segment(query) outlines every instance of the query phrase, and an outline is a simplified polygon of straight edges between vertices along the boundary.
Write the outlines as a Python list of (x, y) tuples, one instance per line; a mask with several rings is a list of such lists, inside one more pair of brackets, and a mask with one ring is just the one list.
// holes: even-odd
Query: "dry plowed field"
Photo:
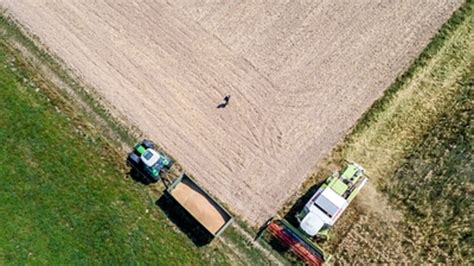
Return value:
[[(421, 51), (440, 26), (461, 3), (457, 1), (420, 0), (392, 1), (353, 0), (343, 1), (173, 1), (168, 2), (116, 0), (103, 1), (83, 0), (0, 0), (2, 6), (100, 95), (115, 114), (141, 130), (177, 159), (203, 186), (252, 223), (260, 223), (271, 216), (295, 192), (317, 162), (324, 157), (358, 119)], [(216, 108), (226, 94), (232, 95), (227, 108)]]

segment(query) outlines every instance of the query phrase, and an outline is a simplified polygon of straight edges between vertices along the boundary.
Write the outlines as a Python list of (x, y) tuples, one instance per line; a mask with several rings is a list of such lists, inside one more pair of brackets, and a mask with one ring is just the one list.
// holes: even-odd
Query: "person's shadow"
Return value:
[(220, 108), (225, 108), (227, 105), (227, 103), (222, 103), (217, 106), (218, 110)]

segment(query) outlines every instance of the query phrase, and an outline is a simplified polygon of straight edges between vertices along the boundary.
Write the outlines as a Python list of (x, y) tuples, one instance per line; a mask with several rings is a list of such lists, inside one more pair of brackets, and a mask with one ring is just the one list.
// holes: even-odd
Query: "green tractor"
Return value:
[(170, 169), (174, 162), (167, 156), (155, 150), (155, 145), (152, 141), (145, 139), (134, 147), (133, 151), (128, 154), (127, 159), (127, 164), (132, 167), (132, 172), (139, 175), (142, 179), (148, 180), (152, 182), (156, 182), (160, 180), (162, 172), (166, 171)]
[(303, 210), (297, 213), (296, 217), (299, 222), (301, 230), (309, 236), (314, 237), (320, 240), (324, 240), (328, 238), (328, 233), (330, 228), (335, 223), (362, 188), (366, 184), (368, 180), (365, 176), (365, 171), (363, 167), (351, 161), (343, 171), (336, 173), (328, 178), (305, 205)]

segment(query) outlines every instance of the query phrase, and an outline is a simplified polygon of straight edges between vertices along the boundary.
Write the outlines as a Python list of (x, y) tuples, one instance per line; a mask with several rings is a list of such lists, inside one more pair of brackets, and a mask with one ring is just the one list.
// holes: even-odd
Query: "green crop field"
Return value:
[(440, 262), (454, 261), (461, 263), (468, 258), (472, 258), (474, 239), (472, 235), (472, 225), (474, 182), (474, 162), (472, 158), (472, 145), (474, 141), (474, 132), (470, 124), (474, 119), (472, 87), (474, 82), (471, 78), (470, 85), (466, 84), (458, 96), (455, 104), (448, 113), (444, 114), (424, 138), (424, 139), (403, 162), (385, 189), (394, 203), (404, 209), (407, 225), (401, 228), (407, 236), (418, 239), (417, 246), (413, 252), (420, 252), (416, 256), (423, 259), (436, 258)]
[[(24, 58), (21, 48), (38, 58), (38, 65), (47, 65), (68, 85), (74, 84), (53, 59), (42, 53), (9, 22), (2, 17), (0, 23), (0, 166), (0, 263), (5, 264), (144, 264), (242, 264), (269, 265), (268, 253), (256, 248), (237, 228), (230, 227), (221, 238), (206, 246), (198, 247), (173, 224), (156, 202), (160, 194), (155, 187), (148, 188), (125, 178), (119, 149), (110, 144), (133, 143), (134, 138), (112, 121), (104, 124), (107, 130), (115, 132), (122, 140), (116, 141), (96, 126), (89, 116), (55, 100), (55, 94), (61, 94), (33, 64)], [(472, 218), (472, 199), (474, 192), (472, 150), (474, 135), (470, 124), (473, 119), (474, 53), (474, 4), (469, 0), (444, 26), (412, 66), (388, 89), (386, 93), (361, 119), (351, 132), (303, 186), (299, 200), (291, 202), (279, 213), (291, 218), (315, 189), (315, 185), (334, 170), (340, 168), (344, 159), (357, 161), (367, 169), (371, 181), (335, 226), (332, 239), (323, 245), (340, 263), (440, 263), (463, 264), (473, 257)], [(94, 107), (93, 97), (84, 94), (85, 102), (100, 115), (106, 117), (105, 110)]]
[(0, 264), (143, 264), (218, 265), (254, 263), (264, 265), (277, 261), (284, 265), (285, 261), (267, 247), (256, 246), (249, 241), (248, 233), (237, 226), (228, 228), (221, 237), (204, 246), (197, 245), (194, 238), (186, 232), (198, 230), (193, 227), (184, 229), (173, 222), (179, 221), (186, 226), (195, 226), (182, 216), (170, 220), (170, 212), (175, 212), (162, 197), (164, 188), (158, 184), (146, 187), (127, 177), (124, 167), (125, 154), (121, 149), (123, 145), (130, 145), (136, 141), (124, 127), (108, 115), (107, 111), (94, 100), (56, 60), (38, 46), (8, 19), (0, 15), (0, 144), (0, 203)]
[(372, 262), (377, 263), (464, 263), (473, 257), (472, 221), (473, 173), (472, 149), (473, 133), (470, 123), (473, 119), (474, 47), (474, 3), (469, 1), (453, 15), (409, 69), (395, 81), (382, 98), (360, 119), (346, 139), (337, 146), (332, 153), (304, 185), (297, 201), (290, 202), (282, 212), (290, 220), (317, 188), (317, 184), (333, 171), (344, 164), (344, 159), (356, 161), (365, 167), (369, 176), (369, 183), (334, 228), (331, 240), (324, 244), (326, 250), (332, 251), (339, 262), (356, 263)]
[(0, 14), (0, 144), (0, 202), (0, 263), (64, 264), (69, 263), (129, 264), (134, 263), (203, 265), (256, 263), (262, 265), (276, 262), (286, 264), (282, 258), (263, 243), (255, 245), (250, 241), (252, 232), (236, 219), (237, 226), (229, 227), (221, 237), (204, 246), (195, 243), (196, 239), (188, 233), (196, 230), (195, 223), (176, 212), (162, 196), (163, 187), (158, 184), (146, 187), (128, 178), (124, 166), (125, 155), (121, 145), (131, 146), (136, 140), (128, 129), (108, 115), (107, 111), (58, 62), (34, 42), (34, 38), (28, 37), (13, 23)]
[(44, 95), (37, 91), (36, 86), (14, 56), (2, 45), (0, 49), (0, 144), (0, 188), (0, 260), (4, 263), (62, 264), (71, 263), (133, 263), (140, 262), (202, 264), (226, 262), (224, 255), (211, 248), (198, 250), (185, 236), (174, 229), (150, 199), (128, 180), (124, 180), (123, 175), (108, 158), (108, 152), (102, 143), (84, 138), (65, 115), (57, 111)]
[[(384, 198), (388, 198), (387, 209), (391, 209), (395, 218), (385, 226), (388, 219), (383, 211), (379, 216), (361, 226), (361, 233), (368, 232), (372, 236), (382, 235), (375, 224), (379, 221), (393, 243), (391, 250), (381, 246), (381, 250), (391, 251), (396, 250), (406, 258), (393, 253), (394, 261), (405, 260), (417, 263), (427, 262), (436, 263), (463, 263), (473, 255), (472, 223), (473, 167), (471, 156), (472, 132), (470, 125), (473, 116), (472, 105), (472, 94), (474, 75), (474, 5), (471, 0), (447, 22), (425, 51), (408, 72), (389, 89), (386, 96), (374, 108), (355, 129), (343, 152), (343, 157), (356, 160), (363, 164), (370, 173), (371, 180)], [(367, 204), (361, 203), (361, 210), (367, 209), (367, 205), (376, 212), (385, 207), (381, 204)], [(375, 200), (366, 196), (365, 201)]]

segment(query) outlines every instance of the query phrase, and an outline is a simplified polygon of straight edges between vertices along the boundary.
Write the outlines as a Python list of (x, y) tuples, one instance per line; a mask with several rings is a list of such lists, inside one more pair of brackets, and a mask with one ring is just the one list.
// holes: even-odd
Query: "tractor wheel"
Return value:
[(323, 243), (327, 241), (328, 239), (329, 241), (330, 235), (329, 237), (329, 232), (325, 232), (327, 233), (318, 234), (314, 236), (314, 240), (317, 242)]
[(174, 162), (175, 161), (170, 160), (168, 164), (165, 166), (163, 167), (166, 168), (168, 170), (173, 166)]
[(326, 242), (328, 238), (325, 236), (314, 236), (314, 241), (318, 243), (322, 243)]
[(154, 177), (153, 176), (149, 176), (148, 180), (149, 179), (151, 183), (155, 183), (159, 181), (161, 179), (159, 174), (158, 176)]
[(136, 154), (132, 152), (133, 153), (129, 153), (127, 158), (127, 162), (133, 166), (137, 167), (140, 161), (140, 157)]
[(155, 144), (150, 140), (144, 139), (142, 144), (145, 148), (146, 149), (153, 149), (155, 148)]

